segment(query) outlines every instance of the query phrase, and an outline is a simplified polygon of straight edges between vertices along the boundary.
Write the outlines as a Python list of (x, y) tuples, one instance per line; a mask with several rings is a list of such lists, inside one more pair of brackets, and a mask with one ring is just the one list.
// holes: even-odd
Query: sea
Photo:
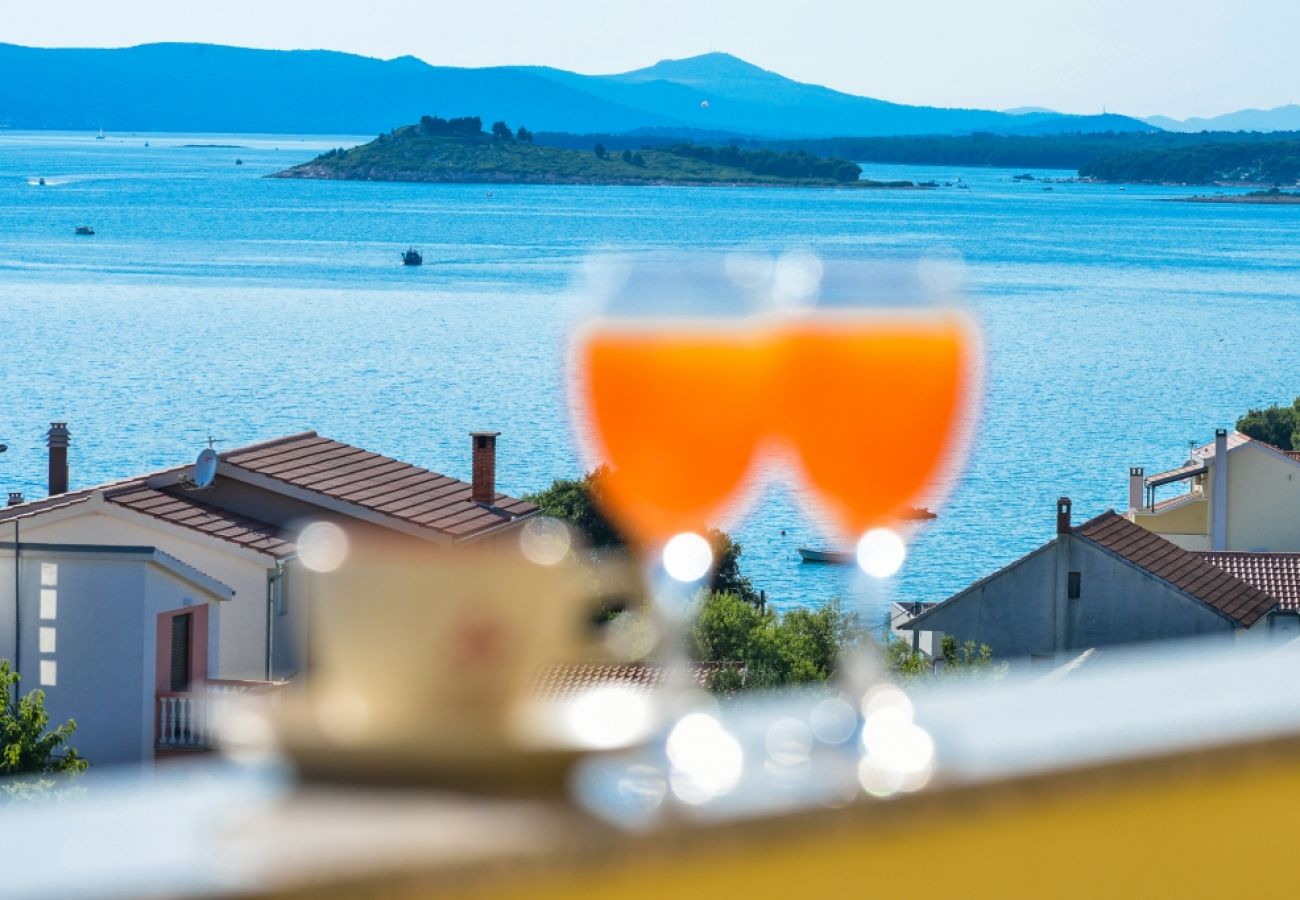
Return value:
[[(570, 417), (565, 354), (572, 330), (592, 311), (581, 273), (593, 253), (714, 249), (771, 255), (803, 249), (826, 257), (907, 261), (936, 255), (963, 261), (969, 306), (984, 335), (984, 392), (968, 448), (946, 482), (935, 520), (911, 529), (908, 557), (897, 577), (865, 585), (850, 568), (802, 563), (796, 549), (844, 547), (787, 472), (771, 466), (748, 506), (723, 524), (743, 546), (742, 569), (775, 607), (815, 606), (838, 598), (874, 622), (884, 618), (890, 599), (938, 601), (1052, 538), (1057, 497), (1070, 496), (1076, 522), (1126, 504), (1128, 466), (1169, 469), (1247, 409), (1300, 395), (1300, 207), (1164, 202), (1203, 189), (1043, 182), (1072, 174), (959, 166), (864, 165), (868, 178), (940, 182), (928, 191), (858, 191), (792, 188), (434, 185), (268, 179), (264, 176), (364, 137), (65, 133), (0, 131), (0, 437), (0, 490), (44, 496), (48, 422), (69, 422), (74, 488), (187, 462), (211, 440), (221, 449), (307, 429), (461, 478), (470, 475), (470, 430), (499, 429), (498, 486), (515, 496), (579, 474), (588, 465)], [(891, 426), (888, 439), (905, 443), (935, 424), (922, 411)], [(402, 267), (398, 254), (412, 245), (424, 252), (423, 267)], [(845, 396), (843, 416), (870, 414)]]

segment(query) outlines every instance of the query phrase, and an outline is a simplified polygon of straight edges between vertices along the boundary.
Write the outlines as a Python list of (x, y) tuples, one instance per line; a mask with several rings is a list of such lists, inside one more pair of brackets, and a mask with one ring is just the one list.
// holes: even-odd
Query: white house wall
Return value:
[(1229, 453), (1229, 495), (1227, 525), (1227, 550), (1278, 552), (1300, 552), (1300, 465), (1252, 444), (1246, 444)]
[[(265, 676), (267, 567), (242, 555), (234, 545), (227, 551), (218, 539), (207, 539), (196, 533), (193, 539), (181, 528), (174, 526), (155, 527), (131, 520), (135, 515), (88, 511), (82, 514), (45, 522), (36, 517), (22, 526), (22, 542), (155, 547), (234, 589), (235, 597), (226, 602), (220, 619), (218, 639), (219, 653), (210, 658), (214, 662), (212, 677), (239, 679), (260, 679)], [(211, 625), (215, 631), (219, 625), (215, 620)]]
[[(1080, 598), (1068, 601), (1065, 646), (1056, 646), (1055, 607), (1058, 543), (1029, 556), (926, 615), (918, 627), (950, 634), (960, 643), (970, 639), (990, 647), (995, 658), (1011, 661), (1076, 652), (1093, 647), (1206, 634), (1231, 634), (1234, 625), (1218, 613), (1144, 571), (1121, 560), (1085, 540), (1070, 537), (1067, 569), (1080, 573)], [(1059, 585), (1063, 597), (1066, 584)]]
[[(19, 556), (19, 590), (21, 598), (21, 693), (42, 688), (53, 725), (73, 718), (78, 726), (70, 743), (96, 767), (153, 761), (156, 660), (156, 613), (209, 603), (209, 654), (216, 648), (221, 605), (187, 582), (137, 554), (77, 553), (26, 551)], [(8, 611), (0, 625), (0, 642), (7, 657), (13, 649), (13, 552), (0, 554), (0, 608)]]

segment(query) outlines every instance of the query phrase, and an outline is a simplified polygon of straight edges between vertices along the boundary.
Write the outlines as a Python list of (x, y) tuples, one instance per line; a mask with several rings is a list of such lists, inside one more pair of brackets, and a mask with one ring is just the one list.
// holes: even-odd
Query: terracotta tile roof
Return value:
[(287, 557), (295, 551), (295, 544), (291, 536), (276, 526), (205, 503), (193, 496), (181, 492), (173, 493), (151, 488), (142, 480), (104, 491), (105, 501), (231, 542), (241, 546), (277, 557)]
[(1074, 533), (1127, 560), (1247, 627), (1252, 625), (1279, 603), (1277, 599), (1259, 588), (1202, 559), (1200, 555), (1183, 549), (1117, 514), (1111, 510), (1075, 528)]
[[(592, 688), (604, 686), (616, 686), (652, 692), (663, 684), (667, 670), (663, 666), (651, 663), (570, 663), (550, 666), (539, 672), (530, 684), (530, 693), (536, 698), (557, 701), (570, 699)], [(744, 664), (721, 662), (695, 662), (692, 666), (691, 677), (696, 686), (706, 688), (713, 673), (726, 668), (742, 669)]]
[(274, 441), (220, 453), (223, 466), (231, 466), (456, 538), (471, 537), (536, 511), (537, 506), (498, 492), (491, 508), (472, 502), (470, 483), (320, 436), (311, 431)]
[(1283, 609), (1300, 611), (1300, 553), (1266, 553), (1233, 551), (1219, 552), (1205, 552), (1196, 553), (1203, 560), (1258, 588), (1277, 600)]

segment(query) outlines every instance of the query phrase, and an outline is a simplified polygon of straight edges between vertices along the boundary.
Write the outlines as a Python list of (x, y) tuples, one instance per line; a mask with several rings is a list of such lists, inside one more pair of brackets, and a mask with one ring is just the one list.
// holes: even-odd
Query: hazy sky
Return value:
[(1294, 37), (1300, 32), (1300, 4), (1290, 0), (808, 0), (454, 0), (370, 0), (342, 3), (320, 0), (0, 0), (0, 41), (39, 46), (119, 46), (156, 41), (198, 41), (270, 48), (329, 48), (387, 58), (405, 54), (446, 65), (544, 64), (591, 73), (624, 71), (667, 59), (721, 49), (793, 78), (897, 102), (991, 108), (1045, 106), (1076, 113), (1111, 111), (1184, 117), (1300, 101), (1300, 70)]

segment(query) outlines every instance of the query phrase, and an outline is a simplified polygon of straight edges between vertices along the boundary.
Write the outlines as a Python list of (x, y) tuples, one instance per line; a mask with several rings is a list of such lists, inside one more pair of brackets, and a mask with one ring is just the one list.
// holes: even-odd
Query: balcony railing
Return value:
[(204, 750), (213, 746), (224, 713), (239, 695), (273, 695), (285, 682), (277, 682), (213, 679), (203, 683), (199, 690), (188, 692), (158, 692), (156, 696), (156, 748), (168, 750)]

